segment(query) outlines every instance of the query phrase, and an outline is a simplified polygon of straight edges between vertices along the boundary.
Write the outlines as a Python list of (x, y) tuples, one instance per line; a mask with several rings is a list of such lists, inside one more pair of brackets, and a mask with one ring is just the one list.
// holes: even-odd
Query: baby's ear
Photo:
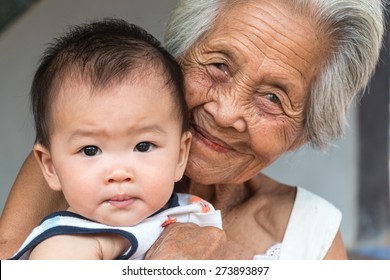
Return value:
[(40, 144), (35, 144), (34, 147), (33, 152), (34, 150), (34, 155), (40, 166), (44, 176), (50, 188), (56, 191), (60, 191), (61, 189), (61, 185), (58, 177), (55, 170), (50, 151), (47, 148)]
[(187, 163), (191, 144), (192, 136), (191, 132), (187, 131), (188, 132), (184, 132), (181, 138), (180, 149), (179, 160), (176, 169), (175, 178), (175, 182), (179, 181), (182, 177), (185, 171), (185, 170)]

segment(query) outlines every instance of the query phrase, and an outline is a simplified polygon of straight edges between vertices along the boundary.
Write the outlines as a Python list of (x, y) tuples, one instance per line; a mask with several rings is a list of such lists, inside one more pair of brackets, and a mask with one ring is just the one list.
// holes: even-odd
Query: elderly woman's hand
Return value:
[(223, 259), (225, 254), (227, 238), (225, 232), (215, 227), (200, 227), (197, 225), (190, 223), (173, 223), (165, 228), (164, 232), (146, 254), (145, 259), (152, 259), (156, 260), (169, 259), (193, 260), (206, 259)]

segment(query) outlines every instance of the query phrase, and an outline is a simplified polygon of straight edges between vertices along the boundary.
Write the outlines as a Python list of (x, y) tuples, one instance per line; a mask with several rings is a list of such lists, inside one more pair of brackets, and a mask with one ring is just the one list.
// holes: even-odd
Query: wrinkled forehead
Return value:
[(248, 49), (255, 56), (262, 54), (267, 53), (268, 58), (278, 60), (292, 60), (299, 63), (302, 69), (296, 69), (303, 74), (313, 72), (313, 64), (319, 65), (319, 60), (323, 58), (326, 51), (326, 43), (325, 38), (307, 12), (292, 10), (292, 5), (283, 1), (271, 1), (254, 0), (250, 1), (238, 1), (233, 4), (226, 6), (223, 11), (217, 19), (213, 27), (206, 35), (206, 40), (210, 47), (214, 49), (224, 49), (228, 56), (239, 58), (248, 62), (254, 58), (241, 56)]

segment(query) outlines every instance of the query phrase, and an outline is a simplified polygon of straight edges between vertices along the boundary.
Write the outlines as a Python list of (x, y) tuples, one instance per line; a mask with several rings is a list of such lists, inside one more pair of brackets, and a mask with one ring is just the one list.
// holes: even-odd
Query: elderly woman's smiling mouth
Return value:
[(206, 146), (213, 150), (217, 152), (224, 153), (226, 153), (234, 149), (226, 143), (210, 134), (210, 133), (201, 127), (195, 124), (191, 124), (194, 130), (194, 137), (198, 139), (203, 142)]

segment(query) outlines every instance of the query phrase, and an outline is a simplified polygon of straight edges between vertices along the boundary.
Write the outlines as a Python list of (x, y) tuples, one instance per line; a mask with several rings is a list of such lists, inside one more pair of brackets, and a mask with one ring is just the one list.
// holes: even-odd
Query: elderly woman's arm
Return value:
[[(226, 251), (226, 236), (224, 232), (214, 227), (201, 227), (191, 224), (185, 224), (175, 223), (168, 226), (161, 236), (151, 248), (147, 254), (145, 259), (153, 259), (157, 260), (168, 259), (172, 260), (177, 259), (226, 259), (227, 252)], [(324, 259), (331, 260), (346, 260), (347, 258), (346, 251), (339, 230), (327, 254)]]
[(200, 227), (197, 225), (190, 223), (173, 223), (165, 228), (162, 234), (152, 247), (149, 250), (144, 259), (165, 260), (173, 260), (177, 259), (186, 260), (200, 260), (221, 259), (225, 259), (226, 257), (227, 240), (225, 232), (215, 227)]
[(42, 174), (41, 170), (32, 153), (31, 153), (25, 161), (17, 177), (9, 195), (2, 213), (0, 221), (0, 259), (4, 259), (9, 257), (16, 251), (27, 236), (36, 225), (40, 222), (43, 217), (52, 212), (57, 210), (66, 209), (67, 205), (61, 192), (55, 192), (50, 189), (46, 183)]
[(333, 260), (342, 260), (347, 259), (346, 250), (342, 239), (340, 230), (339, 230), (336, 235), (330, 248), (324, 259)]

